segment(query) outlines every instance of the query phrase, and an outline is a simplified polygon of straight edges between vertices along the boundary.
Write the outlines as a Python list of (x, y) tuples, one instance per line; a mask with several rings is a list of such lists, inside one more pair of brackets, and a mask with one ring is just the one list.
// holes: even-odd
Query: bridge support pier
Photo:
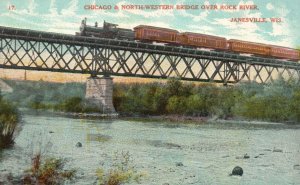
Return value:
[(86, 86), (86, 93), (85, 97), (87, 101), (98, 109), (100, 109), (100, 112), (107, 114), (109, 114), (116, 113), (115, 109), (113, 105), (112, 97), (113, 93), (113, 78), (109, 77), (102, 77), (92, 76), (87, 79)]

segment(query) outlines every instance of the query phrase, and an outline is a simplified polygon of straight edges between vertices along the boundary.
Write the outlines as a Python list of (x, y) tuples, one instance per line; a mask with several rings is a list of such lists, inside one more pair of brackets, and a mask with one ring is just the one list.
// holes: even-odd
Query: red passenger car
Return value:
[(154, 41), (159, 42), (176, 44), (176, 39), (178, 33), (180, 33), (176, 30), (164, 28), (156, 27), (152, 26), (140, 25), (134, 28), (135, 34), (135, 39), (137, 40), (146, 41), (150, 41), (150, 42)]
[(243, 53), (247, 53), (256, 55), (269, 56), (270, 56), (270, 46), (269, 46), (265, 44), (250, 42), (238, 40), (233, 39), (229, 39), (231, 40), (228, 40), (229, 48), (229, 50), (236, 52)]
[(277, 46), (271, 45), (270, 48), (270, 56), (272, 57), (284, 59), (288, 59), (294, 61), (299, 61), (300, 59), (299, 54), (299, 50), (294, 49), (290, 48)]
[(226, 38), (215, 36), (203, 34), (187, 32), (186, 32), (179, 34), (177, 38), (177, 42), (182, 45), (195, 47), (199, 48), (203, 47), (204, 48), (208, 48), (220, 50), (226, 50), (227, 48), (227, 43)]

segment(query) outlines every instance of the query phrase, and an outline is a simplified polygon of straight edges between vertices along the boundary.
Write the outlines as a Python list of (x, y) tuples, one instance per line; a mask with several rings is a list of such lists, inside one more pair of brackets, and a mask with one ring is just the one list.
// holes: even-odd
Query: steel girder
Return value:
[[(78, 73), (85, 73), (95, 75), (108, 75), (138, 77), (151, 78), (162, 78), (177, 77), (183, 80), (228, 83), (233, 83), (241, 81), (255, 81), (260, 83), (264, 83), (275, 79), (279, 76), (290, 79), (293, 78), (299, 80), (300, 76), (300, 65), (285, 65), (285, 63), (257, 63), (255, 57), (249, 57), (244, 59), (246, 60), (221, 57), (185, 54), (181, 52), (165, 52), (149, 50), (142, 50), (123, 47), (113, 47), (102, 45), (93, 44), (65, 43), (61, 41), (41, 41), (37, 39), (23, 39), (22, 38), (4, 35), (0, 35), (0, 68), (33, 70)], [(291, 64), (287, 61), (286, 64)]]

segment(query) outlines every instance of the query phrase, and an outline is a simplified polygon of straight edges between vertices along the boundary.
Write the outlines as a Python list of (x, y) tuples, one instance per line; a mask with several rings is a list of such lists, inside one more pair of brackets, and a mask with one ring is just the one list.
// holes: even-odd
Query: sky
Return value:
[[(0, 0), (0, 26), (12, 27), (62, 33), (73, 34), (79, 31), (81, 20), (86, 17), (88, 24), (93, 25), (97, 21), (100, 25), (104, 21), (115, 23), (124, 28), (132, 28), (141, 24), (170, 28), (185, 32), (185, 31), (215, 35), (225, 37), (228, 39), (237, 39), (283, 46), (296, 48), (300, 46), (300, 5), (299, 0), (200, 0), (99, 0)], [(115, 5), (121, 6), (122, 5), (175, 5), (198, 5), (199, 9), (193, 10), (120, 10), (93, 10), (85, 9), (86, 5), (111, 5), (113, 9)], [(201, 9), (202, 5), (216, 5), (219, 7), (222, 5), (257, 5), (258, 10), (209, 10)], [(269, 18), (274, 18), (272, 17), (281, 18), (282, 22), (278, 23), (269, 22), (265, 23), (242, 22), (244, 23), (230, 22), (230, 18)]]

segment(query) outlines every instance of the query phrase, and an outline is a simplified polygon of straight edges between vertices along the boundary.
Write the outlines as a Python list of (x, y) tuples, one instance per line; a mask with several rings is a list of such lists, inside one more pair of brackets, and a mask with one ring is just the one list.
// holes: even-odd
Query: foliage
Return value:
[[(183, 82), (176, 78), (172, 78), (163, 83), (154, 83), (140, 84), (136, 83), (122, 84), (118, 83), (114, 84), (113, 102), (117, 112), (124, 115), (152, 115), (175, 114), (194, 116), (208, 116), (222, 118), (226, 118), (239, 117), (249, 119), (254, 119), (272, 121), (285, 121), (300, 122), (299, 93), (300, 85), (294, 80), (287, 81), (280, 77), (272, 83), (265, 84), (261, 84), (253, 82), (249, 83), (241, 83), (230, 86), (217, 86), (209, 83), (197, 84), (187, 82)], [(7, 95), (6, 98), (18, 104), (28, 106), (35, 109), (53, 109), (68, 112), (100, 112), (99, 108), (91, 106), (90, 102), (84, 101), (84, 85), (79, 83), (59, 84), (40, 82), (35, 83), (31, 82), (7, 82), (14, 88), (16, 88), (16, 95)]]
[(17, 109), (12, 105), (2, 98), (1, 93), (0, 95), (0, 151), (2, 148), (6, 148), (12, 146), (14, 143), (14, 133), (16, 128), (19, 121), (19, 115)]
[(296, 121), (300, 122), (300, 88), (296, 90), (295, 91), (292, 97), (291, 101), (291, 105), (290, 110), (292, 110), (293, 115), (292, 115)]
[(101, 109), (96, 106), (91, 102), (85, 100), (80, 97), (75, 97), (77, 96), (68, 98), (61, 102), (54, 105), (54, 107), (52, 104), (53, 109), (60, 111), (67, 112), (85, 113), (88, 113), (101, 112)]
[[(241, 88), (244, 95), (244, 98), (240, 101), (236, 103), (236, 115), (244, 117), (250, 119), (264, 120), (271, 121), (278, 121), (282, 122), (287, 121), (300, 121), (297, 118), (297, 113), (299, 105), (295, 105), (295, 102), (297, 102), (297, 92), (300, 86), (294, 80), (286, 81), (282, 79), (278, 79), (272, 83), (262, 86), (264, 85), (257, 86), (261, 90), (252, 91), (249, 95), (249, 90), (246, 88)], [(254, 85), (249, 85), (250, 87)]]
[(207, 106), (205, 96), (203, 94), (197, 93), (199, 94), (194, 94), (190, 96), (186, 99), (186, 110), (187, 114), (189, 114), (195, 116), (207, 116)]
[(63, 160), (59, 159), (52, 158), (48, 158), (43, 161), (42, 159), (42, 155), (40, 154), (36, 154), (32, 160), (31, 169), (29, 169), (23, 178), (23, 183), (29, 185), (33, 184), (46, 185), (56, 185), (61, 184), (68, 180), (72, 180), (75, 176), (76, 172), (75, 170), (64, 170), (64, 167), (65, 163)]
[(72, 97), (79, 97), (83, 98), (85, 93), (85, 88), (84, 84), (80, 83), (67, 83), (63, 84), (59, 83), (52, 83), (40, 81), (14, 81), (6, 80), (5, 82), (11, 86), (14, 90), (14, 93), (10, 93), (5, 95), (5, 97), (8, 101), (17, 103), (20, 107), (43, 108), (51, 108), (51, 105), (56, 104), (65, 100)]
[(144, 175), (142, 173), (138, 173), (135, 169), (135, 167), (131, 164), (132, 162), (129, 152), (122, 152), (121, 154), (117, 153), (116, 152), (110, 169), (106, 171), (105, 170), (101, 168), (97, 169), (96, 174), (98, 178), (99, 182), (99, 185), (120, 185), (125, 183), (129, 183), (134, 181), (139, 183), (141, 179)]
[(171, 96), (168, 100), (167, 106), (166, 108), (168, 113), (175, 114), (181, 114), (185, 113), (186, 109), (186, 97), (182, 96)]
[(65, 100), (59, 104), (57, 105), (58, 109), (68, 112), (83, 112), (84, 107), (83, 106), (82, 102), (82, 98), (78, 97), (72, 97), (70, 98), (69, 98)]

